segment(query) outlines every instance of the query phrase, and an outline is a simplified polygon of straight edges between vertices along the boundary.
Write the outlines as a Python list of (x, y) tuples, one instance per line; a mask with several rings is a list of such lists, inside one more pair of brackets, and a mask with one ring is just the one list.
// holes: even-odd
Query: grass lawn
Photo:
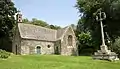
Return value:
[(65, 56), (49, 55), (31, 55), (27, 56), (11, 56), (13, 57), (6, 59), (8, 60), (0, 60), (0, 69), (120, 69), (120, 61), (113, 62), (98, 60), (94, 60), (90, 57), (82, 56), (77, 57), (73, 56)]

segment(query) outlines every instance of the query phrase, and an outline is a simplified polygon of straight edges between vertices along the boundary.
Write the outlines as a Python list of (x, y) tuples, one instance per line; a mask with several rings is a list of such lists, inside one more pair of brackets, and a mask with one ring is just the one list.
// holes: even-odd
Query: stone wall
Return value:
[[(54, 54), (54, 42), (43, 41), (31, 40), (24, 40), (24, 38), (21, 42), (21, 54), (25, 55), (28, 54), (37, 54), (36, 50), (37, 46), (41, 47), (41, 54)], [(48, 48), (48, 44), (50, 47), (51, 48)]]
[[(66, 34), (65, 32), (64, 35), (61, 41), (61, 55), (76, 55), (77, 53), (76, 41), (75, 37), (76, 38), (74, 33), (72, 29), (71, 28), (70, 26), (67, 31), (66, 30)], [(72, 37), (72, 46), (69, 46), (68, 43), (68, 36), (71, 35)]]
[(15, 32), (13, 37), (12, 46), (12, 52), (15, 54), (20, 54), (21, 50), (20, 46), (21, 48), (21, 39), (20, 34), (18, 28), (18, 26), (16, 26)]
[[(28, 55), (29, 54), (37, 54), (38, 50), (35, 48), (40, 47), (40, 54), (53, 54), (68, 55), (73, 55), (77, 54), (76, 50), (77, 51), (76, 41), (75, 37), (76, 39), (74, 32), (70, 26), (68, 29), (66, 29), (65, 33), (63, 32), (64, 33), (62, 37), (60, 37), (62, 38), (56, 41), (44, 41), (46, 40), (42, 41), (38, 40), (26, 39), (27, 38), (22, 39), (20, 36), (20, 34), (18, 28), (16, 27), (17, 28), (15, 32), (13, 41), (12, 50), (14, 54)], [(72, 44), (70, 47), (68, 44), (68, 36), (71, 35), (72, 37)], [(49, 45), (50, 47), (47, 46)]]

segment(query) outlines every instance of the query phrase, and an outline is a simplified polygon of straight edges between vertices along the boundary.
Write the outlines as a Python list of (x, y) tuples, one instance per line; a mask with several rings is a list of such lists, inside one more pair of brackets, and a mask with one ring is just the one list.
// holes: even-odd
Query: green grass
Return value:
[(98, 60), (94, 60), (90, 57), (82, 56), (77, 57), (73, 56), (65, 56), (49, 55), (31, 55), (27, 56), (11, 56), (13, 57), (6, 59), (8, 60), (0, 60), (0, 69), (120, 69), (120, 61), (113, 62)]

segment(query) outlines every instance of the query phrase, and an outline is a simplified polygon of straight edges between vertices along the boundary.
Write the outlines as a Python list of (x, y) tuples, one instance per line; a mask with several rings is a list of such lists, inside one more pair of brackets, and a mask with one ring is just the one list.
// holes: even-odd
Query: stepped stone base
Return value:
[(118, 60), (120, 59), (116, 56), (118, 56), (115, 52), (111, 52), (111, 50), (108, 50), (106, 45), (104, 48), (106, 47), (106, 49), (103, 49), (103, 46), (101, 46), (101, 50), (98, 50), (98, 51), (94, 53), (93, 58), (93, 59), (106, 60), (115, 61), (113, 60)]

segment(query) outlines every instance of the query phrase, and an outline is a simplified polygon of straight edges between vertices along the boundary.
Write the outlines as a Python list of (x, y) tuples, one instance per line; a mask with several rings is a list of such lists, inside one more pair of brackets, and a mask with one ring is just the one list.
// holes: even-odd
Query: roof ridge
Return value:
[(28, 25), (31, 26), (29, 25), (33, 26), (40, 27), (44, 29), (55, 31), (58, 31), (53, 29), (52, 29), (40, 26), (28, 23), (17, 23), (20, 24)]

